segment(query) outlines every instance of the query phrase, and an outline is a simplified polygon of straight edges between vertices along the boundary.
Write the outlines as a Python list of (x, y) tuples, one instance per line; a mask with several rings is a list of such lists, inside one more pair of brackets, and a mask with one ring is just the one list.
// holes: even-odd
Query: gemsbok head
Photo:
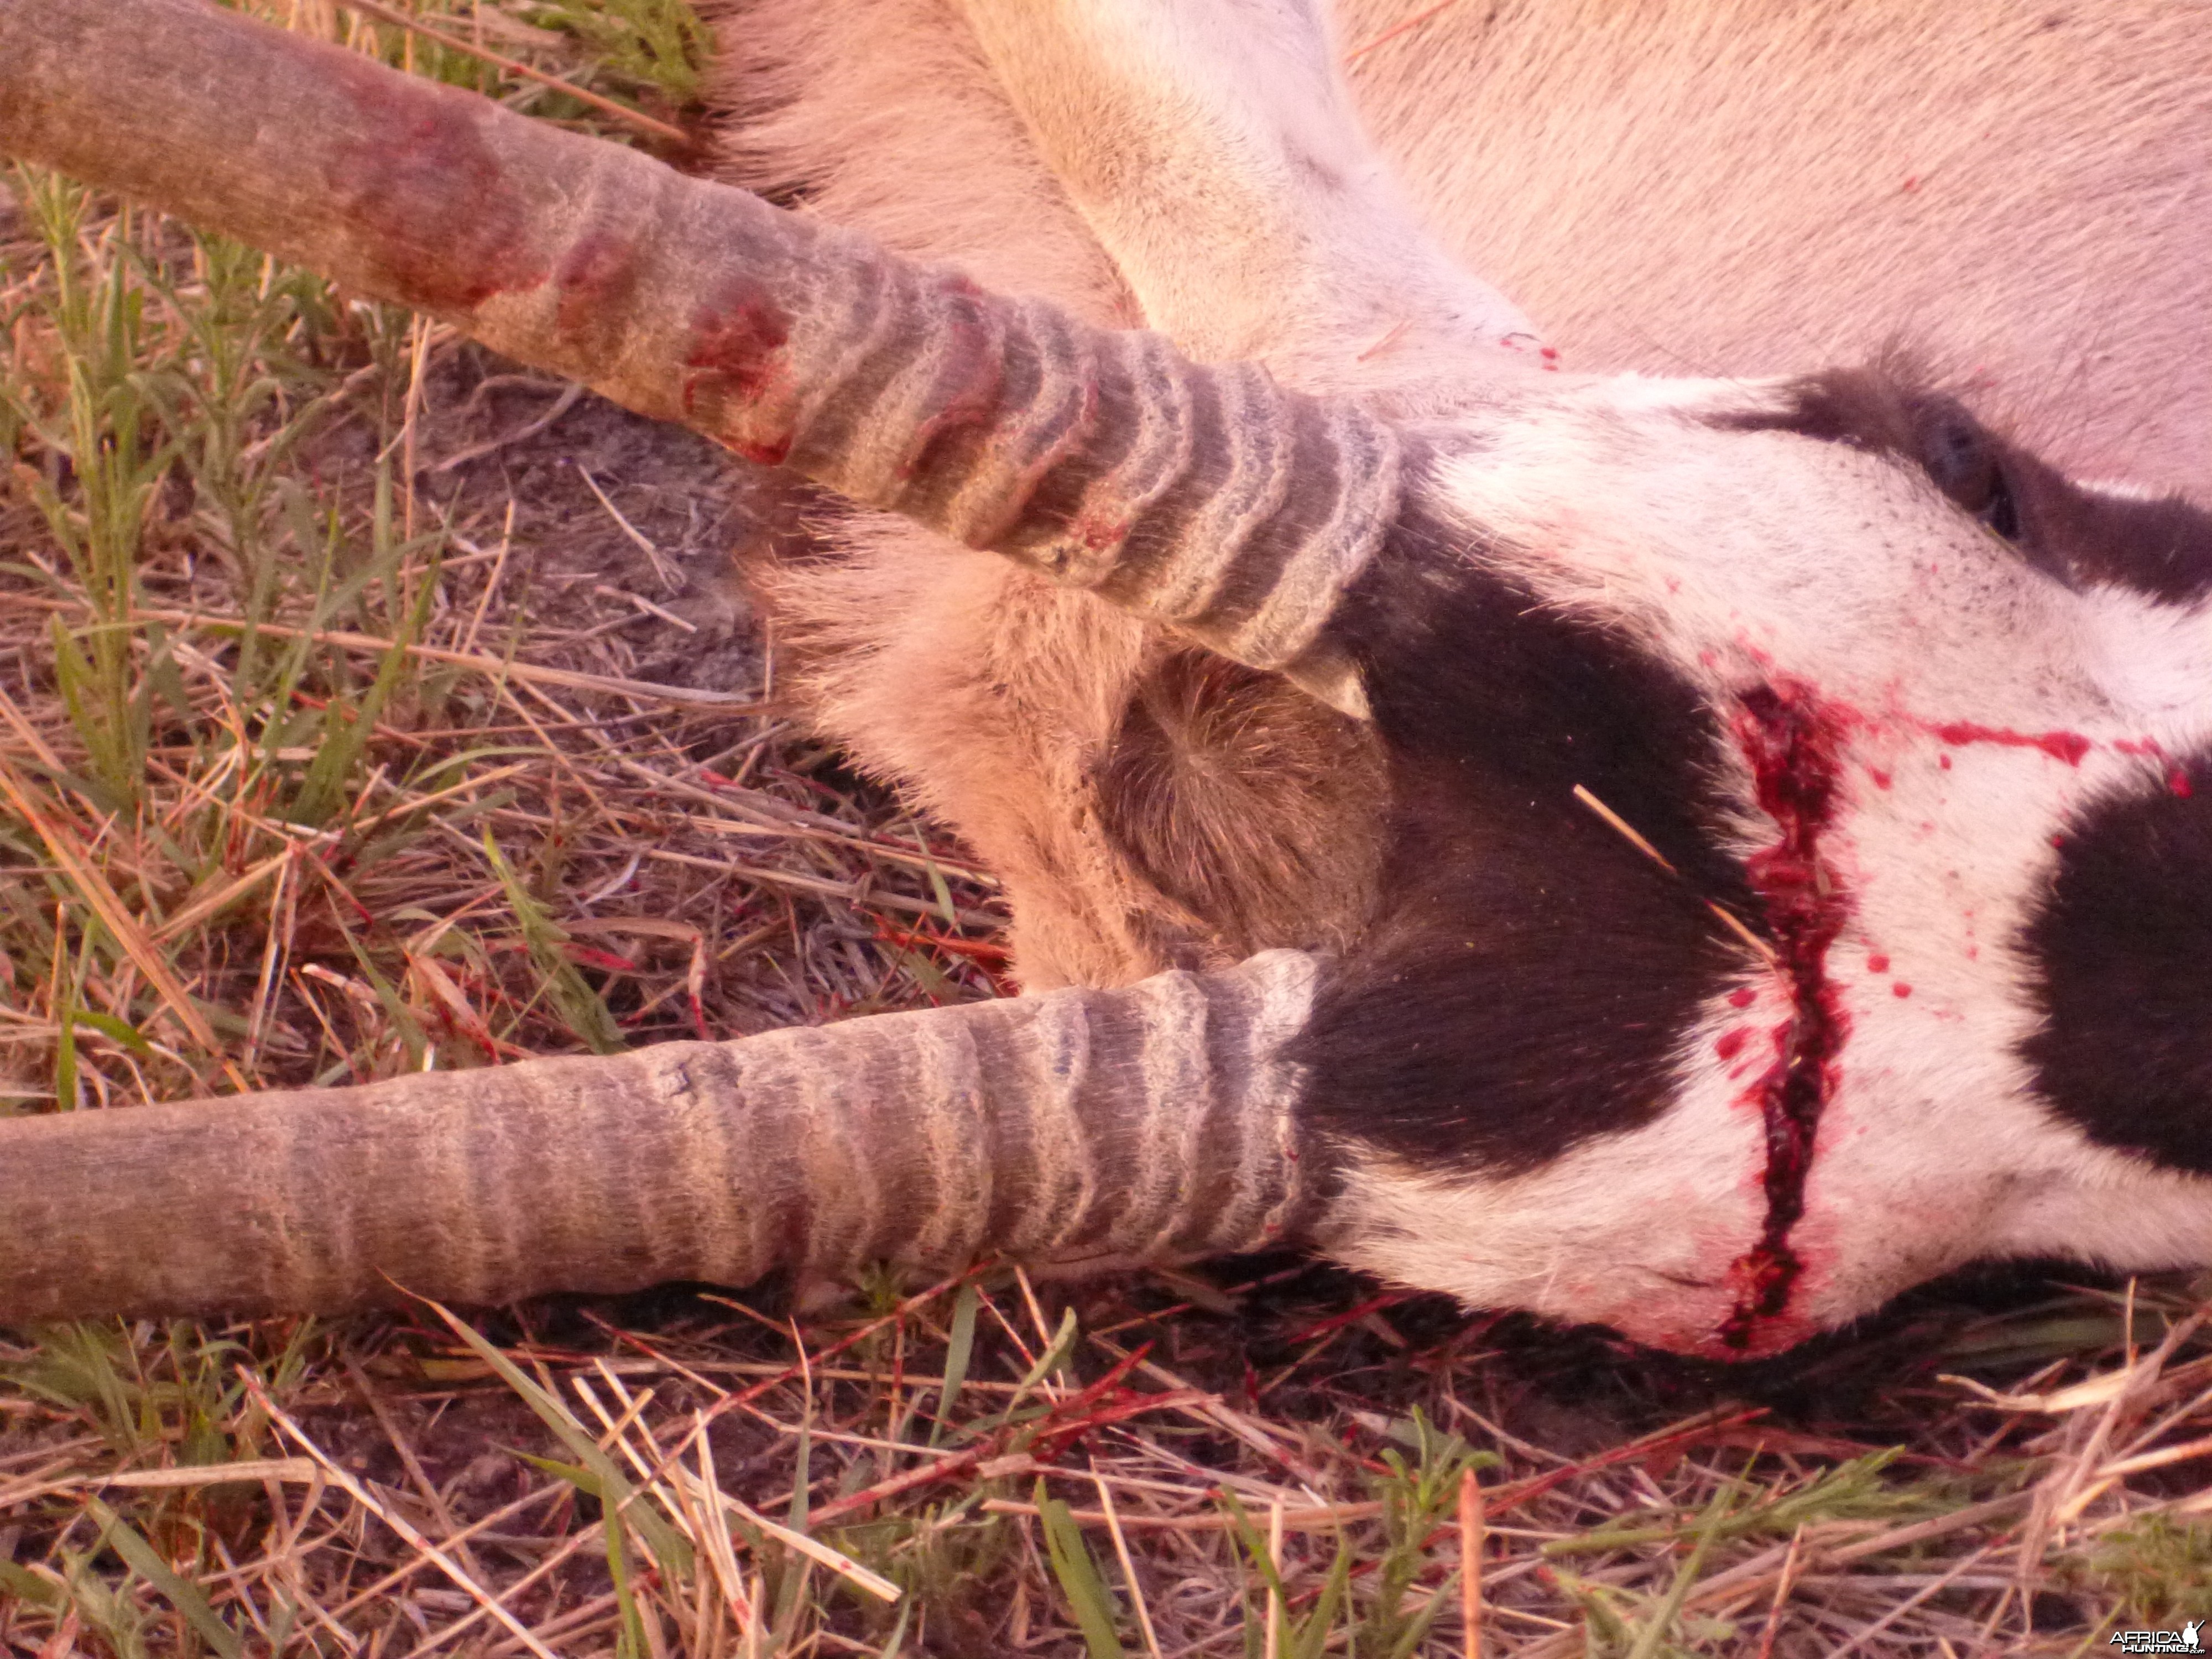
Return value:
[[(1771, 1354), (1972, 1259), (2033, 1254), (2138, 1269), (2212, 1261), (2212, 523), (2178, 494), (2078, 482), (1893, 366), (1733, 380), (1565, 374), (1517, 309), (1472, 275), (1362, 137), (1331, 32), (1305, 4), (1218, 0), (750, 8), (726, 24), (735, 66), (767, 77), (749, 161), (759, 183), (825, 118), (787, 84), (809, 50), (832, 64), (861, 31), (951, 51), (939, 168), (1036, 218), (1034, 295), (1018, 298), (843, 228), (187, 0), (0, 0), (0, 151), (64, 169), (411, 306), (852, 502), (836, 556), (765, 574), (827, 727), (951, 819), (1006, 876), (1028, 997), (749, 1038), (297, 1093), (0, 1122), (0, 1316), (341, 1308), (406, 1289), (463, 1300), (975, 1257), (1100, 1266), (1299, 1243), (1396, 1280), (1723, 1358)], [(962, 222), (957, 195), (878, 201), (888, 225)], [(1413, 66), (1369, 101), (1392, 131), (1425, 83)], [(2182, 109), (2158, 131), (2203, 145)]]

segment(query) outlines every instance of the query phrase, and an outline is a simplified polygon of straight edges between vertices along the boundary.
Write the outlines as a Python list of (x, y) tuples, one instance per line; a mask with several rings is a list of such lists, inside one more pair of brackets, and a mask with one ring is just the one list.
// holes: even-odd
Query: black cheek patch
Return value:
[(2176, 766), (2166, 787), (2091, 808), (2063, 834), (2055, 883), (2022, 939), (2042, 980), (2044, 1028), (2021, 1045), (2048, 1105), (2099, 1145), (2143, 1155), (2170, 1169), (2212, 1176), (2212, 753), (2201, 751)]
[[(1483, 574), (1465, 557), (1468, 537), (1414, 516), (1348, 594), (1334, 629), (1360, 665), (1389, 766), (1392, 806), (1377, 915), (1356, 949), (1331, 969), (1295, 1054), (1313, 1069), (1305, 1111), (1316, 1126), (1439, 1173), (1528, 1171), (1588, 1139), (1647, 1125), (1669, 1104), (1677, 1057), (1705, 1005), (1744, 972), (1746, 951), (1730, 940), (1705, 901), (1756, 915), (1742, 869), (1715, 843), (1719, 801), (1713, 763), (1726, 738), (1693, 688), (1620, 634), (1543, 609), (1524, 591)], [(1656, 846), (1674, 872), (1641, 852), (1575, 796), (1581, 785)]]

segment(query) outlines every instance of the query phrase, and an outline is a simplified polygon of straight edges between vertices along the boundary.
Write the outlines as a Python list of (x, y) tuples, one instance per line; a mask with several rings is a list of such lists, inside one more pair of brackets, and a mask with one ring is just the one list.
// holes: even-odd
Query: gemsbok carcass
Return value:
[(1352, 5), (1333, 27), (1307, 0), (841, 0), (726, 8), (730, 176), (804, 204), (793, 213), (184, 0), (0, 0), (0, 149), (74, 171), (418, 307), (853, 502), (825, 549), (760, 572), (824, 729), (953, 823), (1004, 877), (1026, 998), (631, 1055), (0, 1125), (0, 1316), (343, 1307), (404, 1286), (461, 1300), (1012, 1254), (1082, 1265), (1303, 1243), (1394, 1279), (1722, 1357), (1771, 1353), (1972, 1258), (2054, 1254), (2132, 1269), (2212, 1261), (2212, 520), (2185, 499), (2212, 483), (2212, 42), (2187, 4), (1768, 7), (1741, 0)]

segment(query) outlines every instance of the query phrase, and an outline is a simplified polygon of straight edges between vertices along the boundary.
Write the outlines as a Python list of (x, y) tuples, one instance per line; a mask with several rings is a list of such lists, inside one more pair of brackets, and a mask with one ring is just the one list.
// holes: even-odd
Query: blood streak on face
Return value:
[(1822, 859), (1820, 842), (1836, 812), (1844, 716), (1802, 684), (1782, 679), (1743, 694), (1732, 728), (1752, 770), (1759, 805), (1777, 826), (1777, 840), (1747, 860), (1747, 874), (1759, 897), (1791, 1002), (1791, 1018), (1777, 1032), (1778, 1057), (1747, 1096), (1759, 1106), (1765, 1127), (1765, 1223), (1758, 1243), (1730, 1266), (1736, 1304), (1717, 1334), (1722, 1346), (1741, 1352), (1753, 1346), (1758, 1322), (1783, 1315), (1803, 1266), (1789, 1239), (1803, 1211), (1805, 1187), (1822, 1109), (1834, 1091), (1838, 1058), (1850, 1024), (1826, 972), (1827, 955), (1850, 914), (1850, 902), (1834, 868)]
[(1931, 728), (1941, 741), (1956, 746), (1982, 744), (2036, 749), (2069, 765), (2077, 765), (2094, 746), (2089, 739), (2075, 732), (2063, 731), (2026, 732), (1984, 726), (1970, 721), (1947, 722)]

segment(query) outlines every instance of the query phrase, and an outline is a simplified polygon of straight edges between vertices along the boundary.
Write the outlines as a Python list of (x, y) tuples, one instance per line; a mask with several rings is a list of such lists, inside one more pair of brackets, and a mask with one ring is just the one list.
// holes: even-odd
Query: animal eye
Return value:
[(2008, 542), (2016, 542), (2020, 537), (2020, 525), (2017, 507), (2008, 482), (2000, 467), (1996, 472), (1990, 499), (1976, 516), (1998, 536)]
[(1920, 434), (1921, 460), (1930, 478), (1954, 503), (2007, 541), (2018, 539), (2021, 521), (2014, 495), (1996, 445), (1961, 410), (1941, 409), (1932, 411)]

